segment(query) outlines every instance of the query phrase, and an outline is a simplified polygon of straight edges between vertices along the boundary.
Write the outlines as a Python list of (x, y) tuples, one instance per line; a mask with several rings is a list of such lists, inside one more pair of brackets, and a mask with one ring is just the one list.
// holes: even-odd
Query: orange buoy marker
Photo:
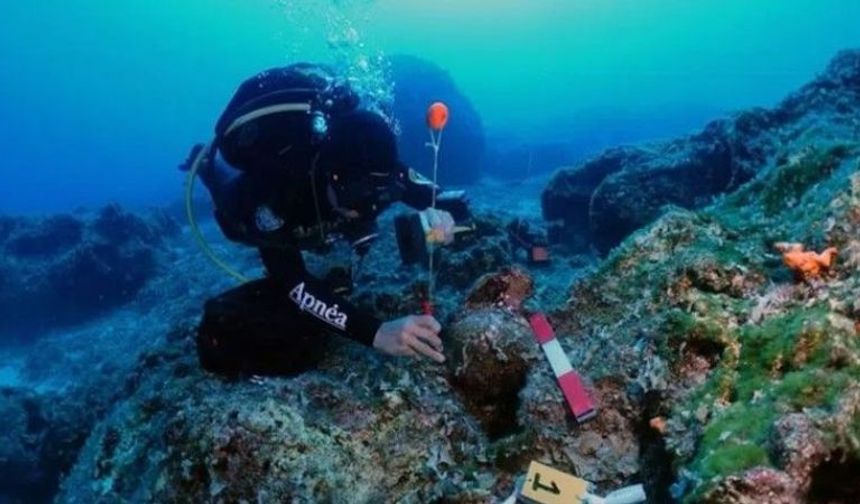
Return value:
[[(442, 133), (444, 128), (447, 124), (449, 117), (449, 108), (442, 102), (437, 101), (433, 103), (428, 107), (426, 115), (426, 122), (428, 126), (431, 140), (427, 146), (433, 149), (434, 160), (433, 163), (433, 179), (431, 208), (435, 209), (436, 203), (437, 176), (439, 151), (441, 144)], [(422, 309), (425, 314), (432, 315), (433, 311), (433, 290), (434, 284), (433, 261), (433, 243), (430, 243), (429, 257), (428, 262), (428, 283), (427, 298)]]
[(443, 102), (433, 102), (428, 108), (426, 118), (428, 127), (432, 130), (437, 131), (441, 131), (446, 126), (449, 115), (448, 107)]

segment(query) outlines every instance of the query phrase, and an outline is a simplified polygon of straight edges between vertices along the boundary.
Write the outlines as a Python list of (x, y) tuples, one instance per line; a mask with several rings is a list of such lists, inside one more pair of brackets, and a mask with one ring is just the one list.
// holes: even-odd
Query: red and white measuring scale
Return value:
[(596, 406), (586, 390), (580, 377), (572, 367), (569, 359), (555, 336), (554, 331), (543, 313), (534, 313), (528, 319), (535, 338), (542, 348), (556, 377), (565, 398), (578, 423), (582, 423), (594, 417), (597, 412)]

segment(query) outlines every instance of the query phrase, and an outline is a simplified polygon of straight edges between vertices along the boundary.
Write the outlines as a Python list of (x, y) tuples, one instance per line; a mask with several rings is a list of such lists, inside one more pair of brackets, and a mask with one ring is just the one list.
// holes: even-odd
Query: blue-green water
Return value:
[[(688, 131), (722, 113), (754, 105), (770, 105), (817, 73), (838, 49), (860, 45), (860, 3), (855, 0), (528, 0), (379, 0), (282, 0), (204, 0), (156, 1), (45, 0), (37, 2), (4, 2), (0, 9), (0, 144), (3, 185), (0, 212), (28, 212), (63, 209), (115, 200), (132, 205), (176, 199), (182, 179), (174, 168), (192, 141), (206, 139), (218, 114), (239, 82), (257, 71), (297, 60), (341, 61), (363, 77), (378, 77), (374, 70), (379, 55), (403, 53), (424, 57), (447, 69), (481, 114), (489, 137), (545, 138), (584, 143), (594, 148)], [(361, 71), (366, 57), (369, 72)]]

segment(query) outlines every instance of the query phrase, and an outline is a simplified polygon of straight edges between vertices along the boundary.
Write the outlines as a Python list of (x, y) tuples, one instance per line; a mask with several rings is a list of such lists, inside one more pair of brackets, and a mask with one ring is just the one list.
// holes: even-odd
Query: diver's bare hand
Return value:
[(421, 355), (440, 363), (445, 361), (442, 342), (438, 336), (441, 327), (434, 317), (427, 315), (418, 316), (412, 315), (386, 322), (381, 325), (375, 336), (373, 343), (374, 348), (386, 354), (398, 356), (414, 356)]

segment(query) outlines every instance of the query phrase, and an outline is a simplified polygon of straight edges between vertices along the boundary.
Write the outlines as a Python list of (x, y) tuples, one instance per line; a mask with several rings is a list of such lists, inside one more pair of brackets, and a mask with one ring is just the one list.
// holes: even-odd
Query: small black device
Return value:
[(549, 243), (545, 234), (532, 229), (527, 222), (521, 219), (515, 219), (506, 226), (509, 240), (514, 251), (521, 249), (525, 250), (528, 262), (535, 265), (547, 264), (550, 260), (549, 251), (548, 247)]

